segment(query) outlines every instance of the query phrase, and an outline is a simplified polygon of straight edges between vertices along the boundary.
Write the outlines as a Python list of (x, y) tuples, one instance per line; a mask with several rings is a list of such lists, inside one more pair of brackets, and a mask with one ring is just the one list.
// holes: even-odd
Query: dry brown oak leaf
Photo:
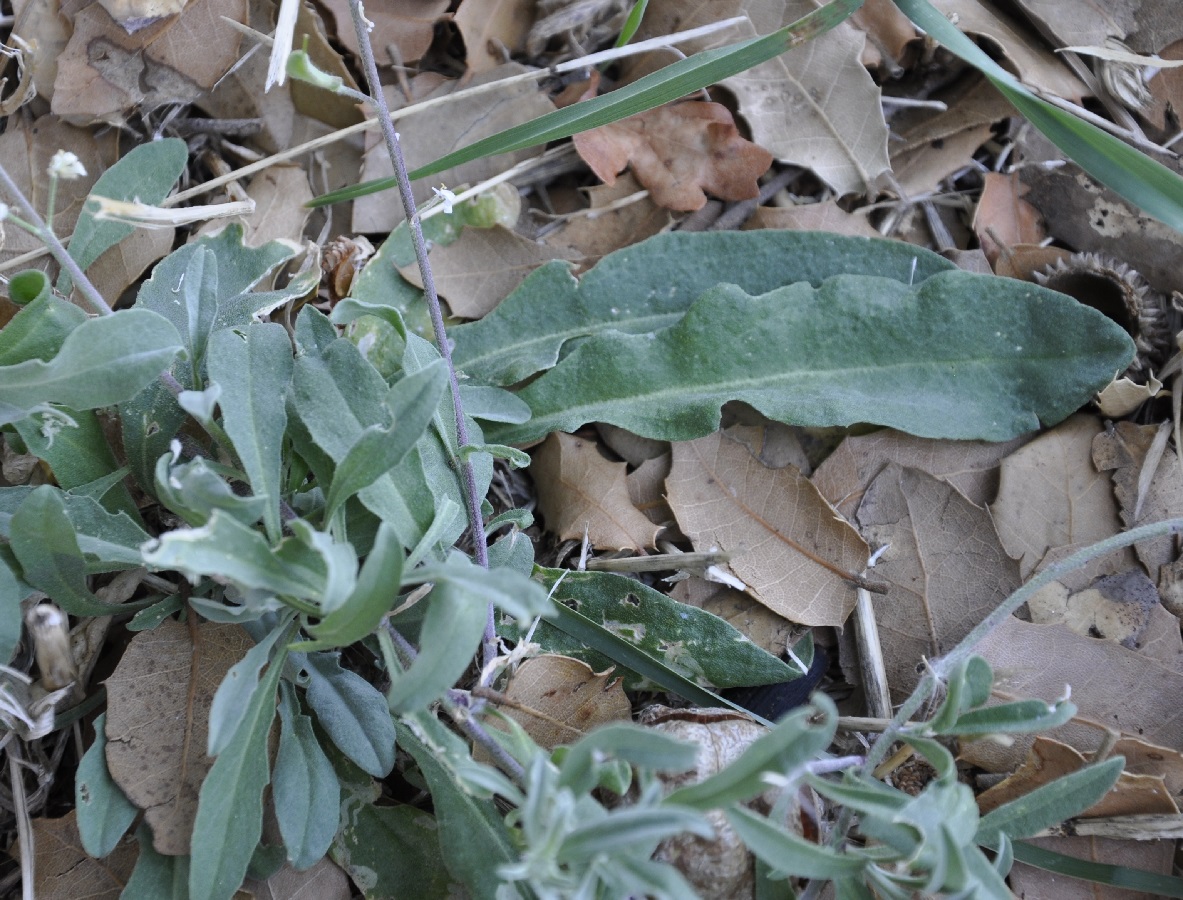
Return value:
[(629, 165), (638, 182), (650, 191), (650, 197), (659, 206), (678, 211), (696, 211), (706, 203), (706, 192), (727, 201), (757, 198), (759, 191), (757, 180), (772, 165), (772, 154), (741, 136), (728, 109), (721, 105), (697, 100), (659, 107), (574, 136), (575, 149), (604, 183), (613, 185), (617, 175)]

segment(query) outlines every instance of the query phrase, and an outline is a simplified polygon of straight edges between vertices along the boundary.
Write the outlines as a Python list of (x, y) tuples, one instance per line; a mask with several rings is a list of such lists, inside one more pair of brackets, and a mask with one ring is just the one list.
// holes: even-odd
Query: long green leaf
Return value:
[(275, 696), (287, 650), (281, 643), (278, 654), (258, 684), (237, 730), (206, 776), (200, 791), (197, 814), (194, 821), (190, 859), (189, 897), (194, 900), (229, 900), (241, 884), (262, 833), (264, 790), (270, 779), (267, 741), (276, 710)]
[(79, 834), (83, 847), (90, 856), (100, 859), (111, 853), (139, 813), (138, 809), (127, 797), (111, 776), (107, 766), (106, 753), (105, 713), (99, 713), (94, 722), (95, 740), (80, 760), (75, 778), (76, 814)]
[(1179, 231), (1183, 231), (1183, 178), (1156, 161), (1130, 147), (1112, 135), (1036, 97), (974, 44), (926, 0), (894, 0), (898, 8), (918, 26), (956, 55), (980, 70), (1014, 106), (1086, 172), (1147, 213)]
[(611, 253), (576, 281), (565, 262), (550, 261), (534, 272), (494, 310), (479, 321), (452, 329), (454, 363), (475, 379), (502, 385), (513, 384), (555, 364), (569, 341), (607, 331), (645, 335), (676, 324), (702, 292), (720, 283), (735, 284), (753, 296), (799, 281), (817, 286), (835, 274), (878, 275), (911, 285), (956, 267), (935, 253), (905, 243), (815, 232), (759, 230), (746, 232), (666, 233)]
[(248, 477), (255, 496), (265, 499), (264, 524), (271, 542), (279, 541), (282, 531), (280, 517), (280, 478), (282, 442), (287, 420), (284, 399), (293, 369), (292, 345), (286, 332), (280, 324), (252, 324), (243, 331), (225, 329), (214, 333), (210, 341), (208, 357), (209, 380), (221, 387), (220, 405), (223, 425)]
[(80, 409), (92, 409), (129, 400), (155, 379), (172, 361), (182, 348), (177, 332), (168, 321), (149, 311), (132, 309), (82, 323), (67, 335), (58, 353), (49, 361), (33, 359), (0, 368), (0, 392), (4, 405), (19, 408), (20, 415), (0, 415), (0, 425), (15, 421), (40, 404), (52, 403)]
[(273, 775), (273, 791), (276, 815), (288, 858), (296, 869), (305, 869), (315, 864), (326, 854), (338, 829), (341, 788), (333, 766), (321, 747), (314, 731), (311, 718), (302, 714), (292, 686), (285, 681), (280, 687), (281, 733)]
[(305, 698), (314, 712), (321, 727), (344, 754), (364, 771), (375, 777), (385, 777), (394, 767), (396, 731), (383, 694), (355, 672), (340, 667), (340, 653), (319, 652), (307, 655), (303, 667), (309, 678)]
[(1165, 898), (1183, 898), (1183, 879), (1128, 867), (1094, 862), (1069, 856), (1025, 842), (1015, 842), (1014, 847), (1015, 860), (1061, 875)]
[[(863, 0), (834, 0), (829, 4), (770, 34), (688, 57), (606, 95), (573, 105), (503, 131), (447, 155), (410, 173), (411, 180), (425, 177), (472, 160), (540, 145), (623, 119), (695, 92), (760, 64), (821, 35), (838, 25), (862, 5)], [(398, 182), (392, 177), (368, 182), (316, 198), (308, 205), (319, 206), (355, 198), (394, 187)]]
[(859, 875), (870, 863), (863, 857), (842, 854), (825, 846), (807, 841), (742, 806), (736, 806), (726, 810), (727, 819), (748, 848), (759, 858), (775, 869), (801, 877), (827, 879)]
[(1123, 769), (1125, 761), (1123, 757), (1115, 757), (1061, 777), (993, 810), (980, 820), (974, 838), (976, 843), (989, 847), (997, 847), (998, 835), (1002, 832), (1014, 841), (1034, 836), (1044, 829), (1078, 815), (1101, 799), (1116, 782)]
[(816, 289), (802, 282), (754, 298), (733, 285), (721, 285), (703, 295), (676, 326), (649, 336), (603, 333), (586, 340), (561, 363), (518, 393), (535, 414), (524, 426), (490, 427), (489, 440), (509, 444), (533, 441), (552, 431), (573, 431), (589, 421), (608, 422), (650, 438), (688, 441), (718, 429), (722, 404), (741, 399), (775, 420), (806, 426), (837, 426), (863, 422), (893, 427), (926, 438), (1005, 440), (1067, 417), (1129, 364), (1135, 346), (1123, 329), (1102, 314), (1063, 295), (1022, 282), (958, 271), (936, 274), (915, 288), (875, 276), (836, 276)]

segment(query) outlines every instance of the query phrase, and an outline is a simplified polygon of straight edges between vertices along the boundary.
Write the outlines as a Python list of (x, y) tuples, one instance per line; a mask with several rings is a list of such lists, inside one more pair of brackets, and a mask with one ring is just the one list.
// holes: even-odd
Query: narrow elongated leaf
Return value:
[(307, 702), (316, 714), (319, 724), (342, 752), (367, 773), (376, 777), (385, 777), (393, 767), (395, 759), (395, 729), (384, 697), (379, 691), (358, 675), (341, 667), (339, 661), (340, 654), (319, 652), (306, 655), (304, 668), (309, 677), (306, 694)]
[[(554, 601), (607, 628), (642, 652), (648, 658), (698, 685), (725, 688), (792, 681), (798, 672), (757, 645), (724, 620), (701, 609), (678, 602), (636, 580), (607, 572), (577, 572), (539, 567), (535, 573)], [(588, 650), (578, 641), (564, 641), (561, 623), (542, 622), (532, 638), (549, 651), (582, 659), (599, 672), (611, 665), (628, 666), (628, 662)], [(631, 668), (618, 670), (628, 690), (653, 689), (653, 684)]]
[(246, 589), (263, 589), (279, 594), (309, 598), (318, 598), (325, 588), (325, 572), (322, 560), (293, 539), (286, 539), (273, 551), (262, 534), (242, 524), (222, 510), (215, 510), (204, 527), (169, 531), (143, 551), (144, 563), (152, 568), (179, 571), (193, 578), (214, 574), (227, 579)]
[[(622, 119), (687, 95), (758, 65), (822, 34), (844, 21), (861, 5), (862, 0), (835, 0), (820, 9), (768, 35), (691, 56), (604, 96), (570, 106), (478, 141), (410, 173), (411, 180), (428, 176), (468, 161), (543, 144)], [(311, 205), (323, 205), (357, 197), (394, 187), (394, 177), (369, 182), (317, 198)]]
[[(159, 204), (166, 196), (183, 171), (188, 160), (188, 147), (182, 139), (164, 138), (135, 147), (101, 175), (91, 189), (91, 197), (99, 196), (116, 200), (137, 201), (152, 205)], [(134, 232), (136, 226), (116, 221), (95, 219), (96, 203), (88, 198), (71, 237), (69, 253), (84, 271), (104, 252)], [(59, 277), (58, 290), (68, 296), (72, 287), (70, 276), (64, 270)]]
[(230, 667), (214, 694), (209, 713), (209, 726), (207, 742), (207, 755), (218, 756), (234, 736), (250, 703), (250, 699), (258, 687), (260, 673), (269, 660), (275, 643), (283, 633), (283, 629), (277, 628), (271, 631), (260, 641), (250, 648), (242, 659)]
[(190, 860), (189, 856), (169, 856), (156, 852), (153, 847), (153, 839), (150, 826), (145, 822), (140, 825), (136, 833), (139, 851), (135, 867), (121, 895), (121, 900), (152, 900), (156, 898), (187, 897)]
[(391, 424), (387, 429), (374, 424), (362, 431), (357, 440), (337, 466), (326, 502), (326, 520), (331, 520), (344, 501), (365, 488), (399, 464), (411, 450), (429, 425), (438, 410), (440, 401), (448, 382), (447, 369), (441, 359), (427, 367), (402, 379), (391, 389), (385, 402), (391, 417)]
[(558, 859), (563, 862), (585, 863), (600, 853), (612, 855), (650, 842), (654, 845), (664, 838), (683, 831), (707, 838), (713, 835), (713, 828), (700, 813), (670, 805), (656, 808), (625, 808), (598, 822), (575, 828), (565, 836), (558, 850)]
[(966, 736), (1011, 733), (1029, 733), (1043, 731), (1058, 727), (1069, 721), (1076, 713), (1076, 705), (1063, 699), (1051, 705), (1037, 700), (1026, 700), (986, 707), (968, 712), (958, 718), (945, 733)]
[(827, 847), (802, 839), (742, 806), (735, 806), (726, 810), (727, 819), (748, 848), (759, 858), (775, 869), (791, 873), (796, 877), (830, 879), (860, 874), (869, 864), (863, 857), (845, 855)]
[(1165, 898), (1183, 898), (1183, 879), (1129, 867), (1106, 864), (1072, 857), (1024, 842), (1016, 842), (1014, 846), (1014, 860), (1022, 862), (1061, 875)]
[(221, 387), (222, 424), (249, 479), (253, 493), (266, 501), (263, 519), (268, 536), (274, 542), (281, 537), (280, 504), (280, 476), (282, 441), (287, 419), (284, 401), (293, 368), (292, 346), (286, 331), (279, 324), (251, 324), (244, 330), (223, 329), (211, 336), (208, 361), (209, 379)]
[(347, 646), (366, 637), (379, 627), (383, 618), (390, 610), (398, 591), (405, 552), (394, 531), (386, 522), (379, 524), (373, 547), (358, 576), (355, 590), (343, 605), (331, 611), (316, 624), (308, 626), (307, 630), (316, 640), (293, 645), (292, 649), (304, 652)]
[(517, 849), (502, 816), (489, 798), (476, 797), (459, 782), (454, 766), (458, 764), (468, 767), (475, 765), (465, 744), (429, 713), (419, 713), (405, 718), (398, 729), (401, 746), (411, 755), (427, 783), (440, 831), (440, 842), (444, 852), (444, 863), (452, 877), (466, 885), (474, 898), (493, 900), (498, 886), (490, 874), (499, 865), (517, 860)]
[(430, 603), (420, 631), (419, 654), (408, 669), (396, 677), (387, 693), (387, 702), (391, 710), (398, 713), (411, 713), (424, 708), (456, 683), (469, 665), (481, 639), (487, 617), (487, 602), (480, 594), (469, 591), (457, 580), (438, 581), (425, 602)]
[(419, 584), (429, 582), (449, 582), (470, 596), (482, 598), (485, 603), (492, 603), (522, 622), (544, 615), (549, 608), (545, 590), (537, 583), (517, 572), (507, 568), (487, 570), (476, 565), (460, 551), (453, 551), (444, 564), (434, 563), (403, 572), (403, 584)]
[(1044, 829), (1060, 823), (1079, 814), (1101, 799), (1116, 782), (1123, 769), (1125, 761), (1123, 757), (1115, 757), (1063, 776), (993, 810), (980, 819), (974, 838), (975, 843), (991, 848), (997, 846), (999, 834), (1004, 834), (1012, 840), (1019, 840), (1034, 836)]
[(76, 814), (79, 834), (83, 847), (89, 855), (95, 858), (103, 858), (111, 852), (135, 819), (139, 811), (113, 780), (107, 767), (105, 752), (106, 743), (105, 712), (97, 716), (94, 723), (95, 741), (80, 760), (75, 779)]
[(330, 761), (321, 747), (313, 729), (310, 717), (302, 714), (294, 691), (288, 682), (280, 685), (281, 734), (273, 775), (273, 791), (277, 819), (289, 860), (296, 869), (305, 869), (315, 864), (327, 853), (339, 825), (340, 784)]
[(473, 377), (493, 384), (511, 384), (555, 364), (568, 341), (610, 330), (633, 334), (648, 334), (676, 324), (702, 292), (719, 283), (735, 284), (749, 294), (760, 294), (801, 281), (818, 286), (826, 279), (839, 274), (877, 275), (916, 285), (938, 272), (952, 270), (956, 267), (935, 253), (900, 242), (841, 236), (817, 232), (763, 230), (746, 232), (666, 233), (611, 253), (577, 281), (566, 263), (552, 260), (533, 272), (516, 290), (480, 321), (452, 329), (454, 363)]
[(556, 430), (572, 431), (588, 421), (608, 422), (653, 439), (690, 440), (718, 429), (722, 403), (742, 399), (773, 419), (806, 426), (838, 426), (862, 422), (885, 425), (925, 437), (1000, 441), (1063, 420), (1129, 364), (1134, 344), (1117, 323), (1061, 294), (1018, 281), (958, 271), (936, 274), (914, 289), (891, 279), (869, 276), (835, 276), (816, 288), (799, 283), (753, 298), (731, 284), (718, 286), (699, 299), (676, 326), (652, 335), (600, 334), (584, 342), (557, 366), (519, 393), (535, 413), (526, 425), (491, 429), (490, 439), (509, 444), (531, 441)]
[(1150, 215), (1183, 232), (1183, 178), (1161, 164), (1098, 128), (1037, 98), (963, 34), (926, 0), (894, 0), (896, 6), (917, 25), (952, 52), (980, 70), (1014, 106), (1087, 173)]
[(783, 773), (809, 762), (828, 747), (837, 725), (837, 710), (827, 695), (818, 692), (812, 702), (814, 707), (803, 707), (792, 712), (749, 746), (739, 758), (719, 772), (698, 783), (679, 788), (667, 796), (666, 801), (671, 804), (688, 806), (701, 810), (720, 808), (753, 796), (767, 786), (762, 776), (769, 772)]
[[(177, 332), (168, 321), (150, 311), (132, 309), (82, 323), (67, 335), (58, 353), (50, 360), (30, 359), (10, 366), (0, 366), (0, 392), (5, 404), (21, 408), (23, 414), (40, 404), (53, 403), (80, 409), (92, 409), (129, 400), (150, 383), (167, 367), (182, 348)], [(0, 424), (8, 424), (22, 416), (0, 416)]]
[(258, 684), (241, 722), (232, 739), (215, 761), (202, 784), (191, 844), (189, 895), (193, 900), (229, 900), (242, 882), (262, 833), (264, 790), (269, 781), (267, 739), (276, 710), (275, 695), (287, 649), (281, 646), (279, 654)]

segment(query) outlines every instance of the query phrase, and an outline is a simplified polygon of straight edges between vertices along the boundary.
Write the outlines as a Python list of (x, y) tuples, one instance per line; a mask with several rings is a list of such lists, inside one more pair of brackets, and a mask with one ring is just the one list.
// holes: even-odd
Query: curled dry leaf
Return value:
[[(435, 24), (449, 6), (449, 0), (384, 0), (384, 2), (368, 4), (365, 9), (366, 16), (373, 24), (370, 39), (375, 49), (383, 48), (385, 58), (379, 57), (379, 64), (408, 65), (418, 61), (428, 49), (433, 39)], [(337, 39), (356, 57), (360, 54), (349, 6), (349, 0), (324, 0), (323, 5), (335, 20)]]
[(612, 668), (596, 674), (584, 661), (565, 656), (549, 654), (525, 660), (514, 672), (504, 694), (515, 705), (504, 707), (502, 711), (521, 725), (539, 745), (548, 749), (574, 743), (594, 728), (615, 721), (628, 721), (631, 717), (631, 706), (618, 677), (614, 677)]
[(773, 470), (762, 465), (738, 438), (745, 437), (754, 444), (759, 429), (740, 428), (691, 441), (673, 444), (673, 466), (666, 483), (669, 503), (681, 528), (699, 552), (716, 548), (730, 554), (729, 570), (746, 584), (748, 593), (782, 617), (807, 625), (841, 625), (854, 607), (855, 589), (832, 569), (853, 573), (861, 572), (867, 560), (867, 546), (855, 531), (793, 466)]
[(924, 660), (942, 656), (1020, 585), (1017, 565), (1000, 546), (987, 510), (971, 504), (951, 486), (923, 472), (889, 463), (868, 487), (858, 511), (857, 520), (863, 537), (875, 548), (887, 545), (873, 572), (893, 586), (888, 595), (872, 597), (893, 700), (900, 703), (916, 686)]
[(626, 465), (605, 460), (594, 443), (564, 433), (552, 433), (535, 453), (532, 469), (546, 526), (562, 539), (582, 539), (586, 530), (591, 546), (602, 549), (642, 551), (653, 546), (659, 529), (632, 504), (626, 481)]
[(687, 101), (671, 106), (662, 106), (574, 136), (573, 142), (580, 155), (606, 184), (611, 185), (626, 166), (630, 166), (638, 182), (649, 190), (652, 200), (660, 206), (679, 211), (697, 210), (706, 203), (706, 191), (725, 200), (753, 199), (759, 195), (758, 178), (772, 165), (772, 154), (740, 136), (730, 112), (721, 104)]
[(206, 755), (209, 715), (214, 692), (227, 672), (255, 643), (241, 626), (202, 622), (197, 629), (199, 646), (195, 649), (187, 627), (169, 618), (155, 628), (135, 635), (113, 674), (107, 680), (108, 703), (106, 756), (111, 776), (133, 803), (145, 810), (145, 817), (153, 833), (153, 846), (161, 855), (188, 855), (199, 790), (214, 759)]

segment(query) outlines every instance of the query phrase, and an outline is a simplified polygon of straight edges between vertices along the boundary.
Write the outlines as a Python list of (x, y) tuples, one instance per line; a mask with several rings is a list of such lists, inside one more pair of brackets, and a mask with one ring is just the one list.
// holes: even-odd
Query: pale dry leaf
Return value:
[(552, 433), (535, 452), (531, 470), (538, 493), (539, 505), (548, 529), (563, 539), (582, 539), (585, 531), (592, 546), (601, 549), (641, 551), (653, 547), (658, 529), (631, 503), (625, 478), (626, 465), (606, 460), (594, 444), (581, 438), (561, 433)]
[(1098, 410), (1107, 418), (1119, 418), (1133, 414), (1140, 407), (1148, 401), (1164, 393), (1162, 382), (1152, 374), (1147, 377), (1146, 383), (1141, 384), (1125, 376), (1118, 377), (1098, 393), (1094, 401)]
[[(832, 569), (858, 574), (866, 564), (867, 545), (793, 466), (773, 470), (761, 464), (733, 434), (745, 435), (741, 428), (691, 441), (673, 443), (673, 465), (666, 483), (668, 500), (682, 531), (690, 538), (696, 551), (718, 549), (730, 554), (729, 570), (747, 585), (749, 594), (786, 619), (806, 625), (841, 625), (854, 607), (855, 588)], [(814, 560), (823, 560), (831, 569)]]
[(1130, 649), (1137, 649), (1143, 635), (1147, 630), (1152, 612), (1160, 606), (1156, 587), (1141, 569), (1133, 569), (1119, 574), (1102, 576), (1083, 590), (1070, 593), (1057, 582), (1047, 586), (1028, 601), (1031, 621), (1037, 624), (1062, 623), (1078, 634), (1115, 641)]
[[(534, 83), (515, 83), (492, 92), (479, 94), (409, 114), (399, 119), (396, 126), (409, 171), (425, 165), (449, 153), (510, 127), (529, 121), (554, 110), (554, 104)], [(430, 187), (443, 183), (451, 188), (478, 183), (503, 172), (515, 164), (541, 154), (543, 148), (535, 147), (473, 161), (417, 182), (414, 191), (415, 200), (421, 204), (433, 195)], [(361, 233), (379, 233), (391, 231), (405, 216), (395, 194), (379, 193), (354, 200), (352, 230)], [(511, 63), (481, 73), (467, 82), (443, 79), (434, 73), (421, 74), (412, 80), (413, 100), (417, 102), (449, 94), (461, 87), (474, 87), (528, 71), (523, 65)], [(380, 135), (369, 133), (361, 178), (367, 180), (392, 176), (393, 168)], [(393, 86), (385, 86), (384, 90), (392, 111), (401, 108), (406, 102)]]
[(951, 484), (973, 504), (983, 506), (994, 500), (998, 489), (1000, 461), (1024, 444), (1027, 438), (1019, 438), (1004, 443), (938, 440), (918, 437), (889, 429), (883, 429), (869, 434), (846, 437), (818, 468), (811, 479), (819, 491), (846, 519), (852, 519), (868, 485), (889, 461), (920, 470)]
[[(839, 195), (864, 191), (889, 167), (887, 155), (887, 129), (880, 104), (880, 92), (859, 60), (866, 36), (849, 23), (843, 23), (825, 34), (722, 83), (738, 99), (738, 111), (751, 128), (752, 139), (782, 161), (811, 169)], [(732, 16), (747, 15), (752, 25), (742, 25), (699, 42), (679, 45), (686, 54), (773, 32), (816, 10), (811, 0), (651, 0), (637, 39), (700, 26)]]
[(631, 719), (631, 706), (618, 677), (613, 677), (612, 668), (597, 674), (584, 662), (570, 657), (548, 654), (524, 660), (512, 675), (504, 693), (515, 705), (502, 708), (504, 713), (519, 723), (539, 745), (547, 749), (572, 744), (598, 726)]
[(889, 594), (871, 596), (892, 696), (898, 703), (912, 692), (924, 668), (924, 661), (944, 655), (1020, 585), (1018, 567), (999, 544), (988, 511), (969, 502), (950, 485), (920, 471), (888, 463), (866, 489), (856, 517), (862, 537), (874, 548), (886, 547), (874, 569), (875, 577), (891, 584)]
[(679, 601), (704, 610), (725, 620), (758, 646), (775, 656), (782, 657), (790, 644), (795, 642), (798, 630), (786, 619), (744, 593), (695, 576), (691, 576), (676, 583), (670, 591), (670, 596)]
[(119, 298), (148, 268), (168, 254), (173, 249), (174, 230), (166, 229), (138, 229), (118, 243), (104, 251), (92, 265), (87, 268), (87, 275), (101, 296), (112, 299)]
[(495, 67), (505, 62), (513, 54), (519, 54), (525, 50), (526, 39), (534, 20), (536, 3), (532, 0), (463, 0), (453, 18), (453, 22), (461, 34), (466, 49), (465, 62), (470, 72), (478, 73)]
[(1176, 749), (1154, 744), (1137, 738), (1123, 738), (1114, 745), (1112, 753), (1126, 758), (1125, 771), (1135, 774), (1160, 776), (1169, 794), (1178, 806), (1183, 800), (1183, 753)]
[(992, 270), (999, 276), (1034, 282), (1034, 273), (1054, 266), (1059, 260), (1068, 258), (1072, 254), (1064, 248), (1020, 244), (1009, 247), (1007, 252), (999, 256)]
[[(1157, 463), (1139, 509), (1139, 479), (1142, 475), (1147, 453), (1159, 427), (1152, 425), (1139, 426), (1132, 422), (1119, 422), (1111, 428), (1098, 434), (1093, 442), (1092, 462), (1100, 471), (1110, 473), (1122, 521), (1128, 529), (1183, 515), (1183, 480), (1176, 452), (1168, 446)], [(1175, 561), (1174, 538), (1169, 536), (1140, 542), (1133, 549), (1156, 584), (1160, 577), (1160, 569)]]
[[(408, 65), (418, 62), (431, 45), (436, 23), (449, 7), (449, 0), (383, 0), (383, 2), (368, 4), (365, 8), (366, 17), (374, 26), (369, 35), (379, 65)], [(323, 0), (322, 5), (334, 19), (337, 40), (356, 58), (360, 55), (356, 33), (350, 12), (349, 0)], [(395, 48), (398, 58), (391, 59), (390, 47)]]
[(909, 19), (889, 0), (868, 0), (851, 16), (850, 22), (867, 34), (867, 43), (861, 59), (868, 68), (878, 68), (885, 65), (891, 70), (899, 66), (908, 45), (918, 37), (918, 32)]
[(669, 442), (643, 437), (620, 427), (606, 423), (596, 423), (594, 427), (602, 442), (617, 455), (631, 466), (639, 466), (645, 461), (664, 456), (668, 458)]
[(990, 507), (1002, 544), (1011, 556), (1019, 559), (1023, 579), (1029, 576), (1049, 549), (1072, 544), (1087, 544), (1109, 537), (1121, 530), (1116, 504), (1107, 476), (1097, 471), (1092, 463), (1091, 444), (1103, 427), (1095, 417), (1077, 414), (1010, 455), (1002, 462), (997, 500)]
[(1013, 106), (984, 78), (976, 74), (934, 95), (932, 99), (945, 103), (947, 108), (937, 112), (922, 109), (902, 110), (892, 118), (893, 131), (901, 138), (891, 144), (892, 173), (904, 197), (922, 195), (935, 191), (943, 180), (964, 167), (968, 158), (991, 137), (994, 125), (1014, 114)]
[(177, 14), (186, 7), (189, 0), (96, 0), (110, 14), (110, 16), (130, 33), (137, 31), (156, 20)]
[(189, 103), (198, 100), (237, 60), (241, 34), (223, 21), (223, 17), (242, 23), (247, 21), (247, 0), (192, 0), (180, 15), (157, 22), (131, 36), (97, 3), (82, 9), (74, 19), (74, 33), (58, 61), (52, 108), (55, 113), (77, 124), (104, 122), (122, 124), (126, 113), (137, 106), (149, 109), (171, 103)]
[(802, 443), (802, 430), (795, 426), (769, 420), (758, 414), (758, 421), (733, 423), (750, 427), (732, 428), (732, 423), (726, 421), (730, 416), (725, 417), (727, 435), (743, 445), (761, 464), (774, 470), (790, 466), (794, 467), (802, 474), (808, 476), (811, 471), (811, 464)]
[(78, 830), (75, 809), (58, 819), (39, 817), (32, 820), (35, 880), (32, 890), (37, 900), (118, 900), (136, 864), (139, 848), (134, 836), (126, 835), (109, 855), (101, 860), (91, 858), (83, 847)]
[(1178, 14), (1178, 6), (1175, 0), (1079, 0), (1074, 4), (1073, 15), (1064, 15), (1063, 7), (1055, 0), (1017, 0), (1017, 4), (1036, 24), (1043, 33), (1053, 37), (1057, 46), (1084, 46), (1103, 47), (1108, 36), (1124, 40), (1135, 53), (1155, 54), (1165, 46), (1183, 38), (1183, 21)]
[[(508, 228), (495, 224), (489, 228), (466, 227), (453, 242), (435, 244), (430, 251), (431, 266), (437, 291), (447, 302), (450, 310), (456, 316), (472, 319), (482, 318), (518, 287), (532, 271), (551, 259), (574, 259), (567, 251), (529, 239)], [(422, 277), (416, 262), (399, 269), (400, 274), (409, 282), (422, 288)]]
[(1016, 172), (1008, 174), (989, 172), (983, 176), (983, 189), (974, 213), (972, 226), (982, 248), (992, 266), (1009, 249), (1018, 244), (1038, 244), (1046, 237), (1038, 210), (1022, 198), (1028, 191)]
[[(247, 878), (239, 893), (247, 892), (253, 900), (350, 900), (353, 893), (349, 875), (327, 855), (309, 869), (297, 870), (288, 862), (265, 881)], [(240, 895), (236, 895), (235, 900), (244, 900)]]
[(33, 63), (33, 80), (38, 96), (48, 102), (52, 101), (54, 84), (57, 72), (57, 61), (69, 40), (71, 32), (70, 24), (60, 12), (58, 0), (16, 0), (12, 5), (14, 16), (13, 33), (37, 45)]
[[(964, 33), (989, 40), (992, 45), (1001, 49), (1006, 61), (1010, 63), (1023, 83), (1057, 97), (1076, 102), (1091, 93), (1064, 62), (1048, 49), (1046, 45), (1031, 28), (1006, 16), (993, 4), (988, 5), (976, 0), (933, 0), (933, 5)], [(1062, 21), (1082, 20), (1091, 14), (1075, 7), (1072, 15), (1064, 15), (1061, 0), (1049, 0), (1060, 5), (1056, 17)], [(1107, 7), (1114, 5), (1106, 0), (1101, 0)], [(1087, 0), (1092, 6), (1097, 0)]]
[(542, 239), (543, 243), (572, 254), (569, 258), (578, 258), (585, 269), (609, 253), (668, 229), (672, 221), (671, 212), (659, 206), (646, 194), (638, 195), (643, 189), (630, 172), (616, 178), (615, 184), (591, 186), (586, 192), (590, 205), (588, 209), (566, 219), (560, 227), (548, 232)]
[[(1011, 617), (980, 642), (976, 650), (993, 668), (995, 675), (994, 697), (998, 702), (1037, 698), (1050, 702), (1063, 696), (1070, 685), (1072, 701), (1079, 711), (1070, 722), (1045, 734), (1089, 754), (1105, 743), (1109, 727), (1123, 735), (1173, 747), (1183, 746), (1183, 711), (1176, 700), (1183, 689), (1183, 672), (1115, 643), (1077, 635), (1061, 624), (1037, 625)], [(961, 757), (991, 772), (1011, 771), (1020, 764), (1032, 742), (1029, 736), (1018, 735), (1009, 747), (985, 739), (962, 744)]]
[(626, 485), (632, 504), (656, 525), (663, 526), (672, 524), (674, 516), (665, 499), (665, 480), (669, 475), (671, 464), (671, 457), (668, 452), (662, 456), (646, 460), (626, 475)]
[[(976, 797), (982, 815), (1059, 778), (1073, 773), (1088, 765), (1090, 760), (1070, 745), (1037, 735), (1025, 761), (1013, 774)], [(1099, 801), (1079, 815), (1085, 817), (1153, 814), (1176, 815), (1179, 811), (1161, 775), (1123, 771), (1114, 787)]]
[(824, 231), (853, 236), (880, 238), (880, 234), (869, 222), (866, 215), (858, 212), (847, 212), (834, 200), (788, 206), (762, 206), (757, 208), (752, 216), (744, 226), (743, 230), (767, 229), (805, 231)]
[(1155, 661), (1169, 669), (1183, 672), (1183, 635), (1180, 630), (1180, 620), (1160, 603), (1150, 610), (1147, 626), (1136, 649), (1144, 656)]
[[(307, 172), (300, 166), (274, 166), (252, 178), (247, 189), (248, 196), (255, 201), (255, 211), (241, 221), (246, 229), (244, 243), (249, 247), (259, 247), (273, 240), (283, 240), (298, 244), (302, 243), (304, 226), (312, 211), (304, 205), (314, 197), (309, 184)], [(226, 223), (212, 223), (219, 231)]]
[(677, 211), (696, 211), (707, 202), (706, 192), (725, 200), (753, 199), (759, 195), (758, 179), (772, 164), (772, 154), (740, 136), (730, 112), (721, 104), (687, 101), (646, 111), (616, 122), (576, 134), (572, 140), (577, 151), (598, 177), (609, 185), (627, 165), (657, 205)]
[(175, 856), (188, 854), (200, 787), (214, 759), (206, 755), (209, 713), (214, 693), (232, 664), (238, 662), (255, 643), (241, 626), (201, 622), (197, 630), (200, 643), (196, 656), (188, 627), (169, 618), (155, 628), (138, 633), (129, 644), (115, 671), (106, 681), (108, 704), (106, 757), (111, 776), (133, 803), (142, 808), (153, 833), (153, 845), (158, 853)]

